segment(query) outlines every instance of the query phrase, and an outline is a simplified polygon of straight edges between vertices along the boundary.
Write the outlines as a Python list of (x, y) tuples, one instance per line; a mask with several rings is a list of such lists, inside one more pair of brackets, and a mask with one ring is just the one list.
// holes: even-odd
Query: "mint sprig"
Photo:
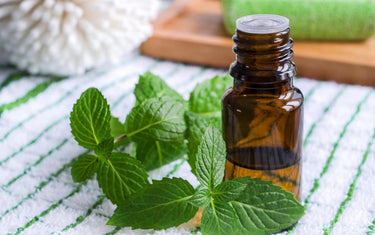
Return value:
[[(178, 225), (174, 221), (185, 222), (193, 217), (193, 213), (186, 213), (187, 203), (190, 204), (191, 211), (197, 211), (199, 207), (205, 207), (202, 218), (201, 230), (203, 234), (265, 234), (279, 231), (292, 225), (304, 214), (304, 208), (296, 201), (291, 193), (271, 184), (271, 182), (245, 177), (223, 182), (225, 154), (224, 142), (219, 131), (213, 127), (208, 127), (198, 148), (196, 161), (197, 177), (201, 186), (184, 194), (180, 192), (180, 187), (193, 189), (187, 181), (180, 182), (174, 177), (174, 183), (163, 183), (172, 179), (165, 178), (161, 181), (156, 181), (132, 198), (128, 204), (119, 206), (108, 224), (119, 226), (130, 226), (134, 228), (144, 228), (163, 229)], [(179, 214), (174, 211), (175, 208), (182, 208)], [(158, 213), (159, 209), (163, 212), (170, 210), (170, 213)]]
[[(224, 172), (225, 166), (217, 159), (225, 159), (225, 153), (213, 154), (225, 144), (220, 135), (214, 128), (208, 128), (198, 149), (197, 160), (197, 176), (200, 183), (210, 191), (210, 205), (205, 208), (202, 218), (202, 224), (201, 228), (203, 234), (266, 234), (276, 232), (291, 226), (304, 214), (304, 209), (294, 198), (293, 194), (281, 189), (281, 187), (273, 185), (270, 181), (263, 181), (246, 177), (236, 179), (223, 182), (223, 175), (218, 172)], [(208, 142), (213, 145), (207, 145)]]
[(91, 150), (95, 150), (96, 155), (86, 155), (81, 157), (73, 164), (71, 172), (73, 180), (77, 182), (83, 181), (91, 177), (96, 172), (99, 185), (108, 198), (115, 204), (121, 204), (127, 200), (131, 194), (143, 188), (144, 185), (148, 184), (147, 180), (148, 176), (142, 163), (125, 153), (117, 153), (113, 152), (114, 142), (114, 138), (111, 134), (111, 117), (110, 108), (106, 100), (97, 88), (90, 88), (83, 93), (74, 106), (70, 117), (72, 133), (79, 144)]
[[(293, 195), (268, 181), (247, 177), (239, 178), (223, 182), (225, 163), (225, 145), (221, 136), (220, 99), (222, 93), (231, 82), (230, 77), (216, 77), (197, 85), (193, 91), (187, 104), (178, 93), (169, 87), (161, 78), (150, 73), (141, 76), (134, 92), (137, 100), (136, 105), (129, 113), (124, 124), (110, 114), (110, 108), (102, 94), (96, 88), (91, 88), (84, 92), (74, 106), (70, 117), (72, 132), (79, 145), (95, 152), (81, 157), (73, 164), (71, 172), (74, 182), (81, 182), (91, 178), (95, 173), (100, 187), (108, 198), (118, 206), (108, 224), (122, 227), (127, 226), (146, 229), (164, 229), (178, 225), (192, 219), (200, 207), (204, 208), (201, 229), (202, 234), (264, 234), (277, 232), (294, 224), (304, 213), (303, 207), (294, 199)], [(195, 189), (187, 180), (179, 178), (165, 178), (149, 183), (146, 170), (157, 168), (183, 156), (188, 151), (188, 162), (201, 185)], [(130, 154), (116, 151), (118, 147), (125, 144), (133, 147)]]

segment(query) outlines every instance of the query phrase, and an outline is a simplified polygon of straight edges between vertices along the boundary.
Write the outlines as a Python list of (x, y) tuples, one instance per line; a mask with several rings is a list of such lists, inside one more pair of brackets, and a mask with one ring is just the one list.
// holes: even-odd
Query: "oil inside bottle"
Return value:
[(234, 148), (229, 150), (227, 154), (225, 173), (225, 181), (234, 178), (247, 176), (249, 175), (254, 178), (260, 178), (263, 180), (270, 180), (275, 184), (280, 186), (284, 189), (293, 193), (296, 198), (299, 198), (300, 174), (300, 156), (293, 152), (284, 148), (276, 147), (268, 147), (258, 146), (260, 147), (240, 148)]

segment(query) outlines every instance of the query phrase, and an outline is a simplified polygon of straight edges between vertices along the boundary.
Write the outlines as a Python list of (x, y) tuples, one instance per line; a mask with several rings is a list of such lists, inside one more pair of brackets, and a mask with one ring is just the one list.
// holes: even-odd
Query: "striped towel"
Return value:
[[(83, 185), (73, 183), (70, 174), (70, 164), (86, 151), (77, 145), (70, 132), (69, 115), (74, 103), (83, 91), (90, 87), (98, 87), (110, 103), (113, 114), (123, 121), (136, 100), (132, 92), (140, 74), (148, 70), (159, 75), (186, 98), (197, 83), (227, 71), (158, 60), (135, 53), (124, 58), (121, 63), (98, 68), (80, 76), (64, 78), (49, 78), (24, 74), (11, 67), (0, 66), (0, 234), (148, 234), (187, 234), (192, 229), (186, 226), (161, 231), (121, 229), (105, 225), (115, 208), (103, 195), (95, 180), (90, 180)], [(335, 234), (372, 234), (375, 229), (375, 147), (373, 143), (375, 136), (375, 93), (374, 88), (339, 84), (300, 78), (294, 82), (305, 94), (304, 150), (303, 154), (302, 201), (306, 208), (306, 214), (289, 234), (321, 234), (325, 232)], [(186, 178), (196, 186), (197, 182), (185, 160), (179, 160), (150, 173), (153, 179), (159, 179), (165, 176), (174, 176)]]

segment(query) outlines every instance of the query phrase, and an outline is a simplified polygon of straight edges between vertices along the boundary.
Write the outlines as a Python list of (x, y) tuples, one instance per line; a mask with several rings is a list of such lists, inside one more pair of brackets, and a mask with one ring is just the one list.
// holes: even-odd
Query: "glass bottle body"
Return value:
[[(295, 198), (299, 198), (301, 175), (301, 163), (303, 120), (303, 96), (300, 90), (292, 85), (295, 74), (295, 66), (291, 59), (293, 55), (292, 47), (293, 41), (289, 36), (289, 26), (279, 31), (270, 33), (250, 33), (237, 30), (233, 38), (235, 45), (233, 49), (236, 55), (236, 60), (231, 66), (229, 71), (234, 80), (234, 86), (225, 92), (222, 99), (223, 136), (226, 143), (227, 153), (225, 172), (225, 180), (247, 176), (269, 180), (294, 194)], [(247, 24), (249, 20), (242, 23)]]
[(245, 92), (240, 92), (232, 88), (226, 91), (223, 97), (223, 133), (227, 148), (227, 156), (225, 172), (225, 180), (239, 177), (248, 176), (265, 180), (270, 180), (275, 184), (293, 193), (297, 199), (299, 198), (301, 171), (301, 147), (303, 112), (303, 94), (295, 87), (285, 90), (279, 87), (266, 89), (261, 93), (257, 87), (252, 93), (250, 88)]

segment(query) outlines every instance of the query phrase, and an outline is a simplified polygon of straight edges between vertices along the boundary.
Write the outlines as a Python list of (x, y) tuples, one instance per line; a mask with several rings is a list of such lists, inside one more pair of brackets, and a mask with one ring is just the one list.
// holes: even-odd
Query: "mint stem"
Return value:
[(127, 136), (127, 134), (124, 134), (114, 139), (114, 143), (117, 143), (122, 140), (126, 138)]

